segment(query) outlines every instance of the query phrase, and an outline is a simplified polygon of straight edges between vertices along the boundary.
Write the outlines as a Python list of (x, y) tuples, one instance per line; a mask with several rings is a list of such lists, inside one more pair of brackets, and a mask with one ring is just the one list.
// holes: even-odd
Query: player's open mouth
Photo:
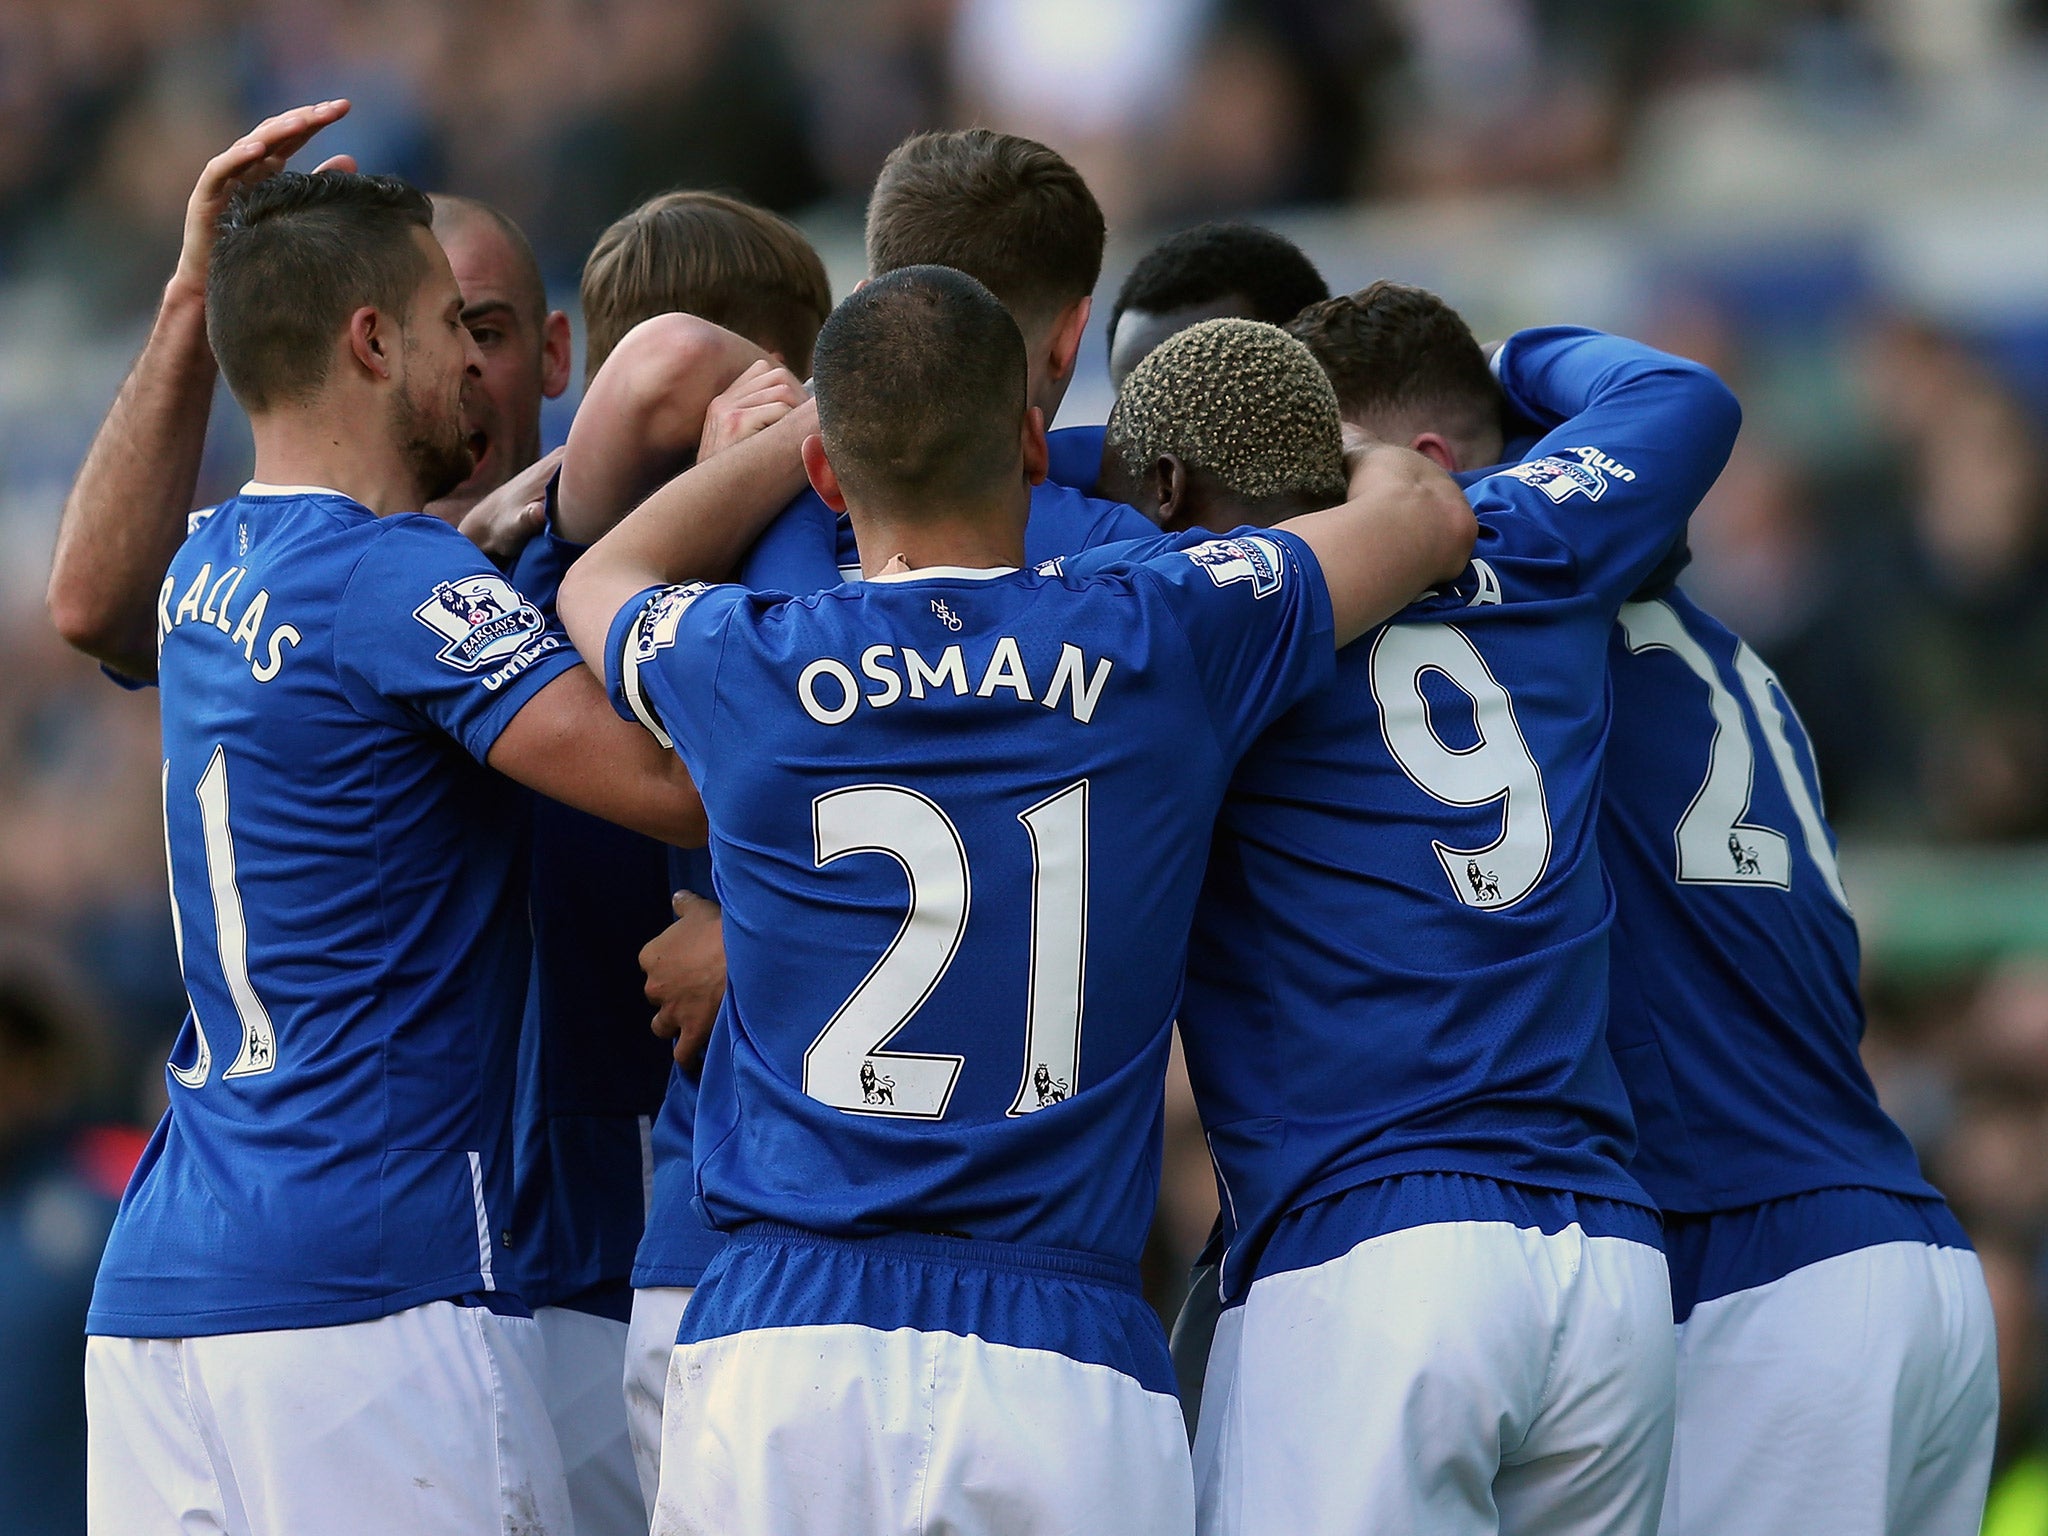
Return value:
[(481, 431), (474, 431), (469, 434), (467, 442), (475, 465), (480, 466), (489, 448), (489, 440), (487, 434)]

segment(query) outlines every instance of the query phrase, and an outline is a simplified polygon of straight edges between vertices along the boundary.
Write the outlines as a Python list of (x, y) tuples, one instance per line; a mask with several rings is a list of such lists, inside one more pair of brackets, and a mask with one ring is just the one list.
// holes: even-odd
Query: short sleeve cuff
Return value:
[(504, 675), (511, 667), (503, 668), (494, 676), (500, 680), (484, 679), (482, 686), (494, 693), (492, 704), (472, 717), (461, 729), (462, 745), (478, 763), (485, 763), (493, 746), (517, 714), (545, 686), (582, 663), (580, 655), (558, 630), (537, 640), (523, 655), (533, 658), (509, 677)]
[(664, 747), (673, 747), (672, 741), (649, 702), (641, 683), (640, 668), (649, 650), (641, 621), (649, 616), (658, 595), (674, 589), (662, 586), (651, 586), (635, 594), (619, 610), (609, 626), (603, 663), (607, 694), (616, 713), (628, 721), (644, 725)]

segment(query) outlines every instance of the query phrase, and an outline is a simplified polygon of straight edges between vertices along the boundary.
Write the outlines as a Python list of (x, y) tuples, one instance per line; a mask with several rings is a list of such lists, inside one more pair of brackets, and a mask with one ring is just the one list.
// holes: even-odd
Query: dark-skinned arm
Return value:
[(1458, 578), (1468, 564), (1478, 525), (1465, 495), (1443, 471), (1421, 455), (1405, 448), (1376, 444), (1351, 453), (1347, 502), (1338, 507), (1297, 517), (1274, 525), (1302, 538), (1315, 553), (1330, 593), (1336, 642), (1339, 648), (1397, 613), (1432, 586)]

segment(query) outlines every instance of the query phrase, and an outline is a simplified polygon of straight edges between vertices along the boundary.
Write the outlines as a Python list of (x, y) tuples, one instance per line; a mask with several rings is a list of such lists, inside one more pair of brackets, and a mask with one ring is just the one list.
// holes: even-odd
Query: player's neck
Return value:
[(1021, 567), (1024, 557), (1024, 525), (1029, 506), (1027, 495), (1018, 506), (961, 508), (960, 512), (905, 518), (849, 506), (864, 579), (874, 577), (898, 555), (911, 570), (933, 567), (980, 569)]
[(380, 516), (420, 510), (421, 496), (416, 472), (395, 445), (387, 443), (383, 423), (354, 422), (334, 411), (286, 407), (251, 417), (255, 449), (254, 479), (262, 484), (323, 487), (344, 494)]

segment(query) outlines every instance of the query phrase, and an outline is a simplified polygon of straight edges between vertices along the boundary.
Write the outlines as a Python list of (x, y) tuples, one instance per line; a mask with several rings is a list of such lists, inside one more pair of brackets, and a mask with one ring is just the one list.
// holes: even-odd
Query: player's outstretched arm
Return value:
[(564, 625), (588, 662), (605, 656), (609, 627), (622, 605), (648, 587), (683, 582), (732, 567), (762, 529), (807, 483), (801, 454), (805, 439), (816, 432), (816, 404), (806, 401), (748, 440), (682, 474), (657, 491), (575, 562), (563, 579), (557, 606)]
[[(147, 681), (156, 677), (155, 599), (165, 571), (184, 538), (196, 488), (216, 372), (205, 329), (205, 284), (217, 223), (235, 187), (273, 176), (314, 134), (349, 111), (348, 101), (335, 100), (298, 108), (270, 118), (206, 165), (188, 202), (179, 264), (167, 286), (151, 334), (88, 451), (63, 510), (46, 598), (53, 623), (65, 640), (125, 675)], [(335, 156), (320, 168), (354, 170), (353, 160)]]
[[(653, 490), (731, 437), (733, 425), (722, 412), (715, 422), (706, 419), (730, 387), (757, 368), (787, 412), (803, 399), (801, 385), (751, 342), (695, 316), (677, 313), (652, 317), (626, 334), (592, 381), (569, 435), (555, 511), (555, 534), (576, 544), (595, 543)], [(723, 575), (738, 558), (735, 553), (719, 571), (692, 571), (692, 576)]]
[(1405, 448), (1374, 443), (1350, 455), (1349, 499), (1339, 507), (1290, 519), (1275, 526), (1300, 536), (1315, 553), (1330, 593), (1336, 642), (1339, 648), (1396, 614), (1433, 585), (1457, 579), (1469, 560), (1478, 527), (1472, 509), (1454, 481), (1424, 456)]
[(616, 715), (590, 669), (570, 668), (533, 695), (498, 736), (485, 759), (492, 769), (553, 799), (660, 840), (680, 846), (702, 846), (709, 836), (702, 801), (680, 757), (660, 746), (644, 729)]

